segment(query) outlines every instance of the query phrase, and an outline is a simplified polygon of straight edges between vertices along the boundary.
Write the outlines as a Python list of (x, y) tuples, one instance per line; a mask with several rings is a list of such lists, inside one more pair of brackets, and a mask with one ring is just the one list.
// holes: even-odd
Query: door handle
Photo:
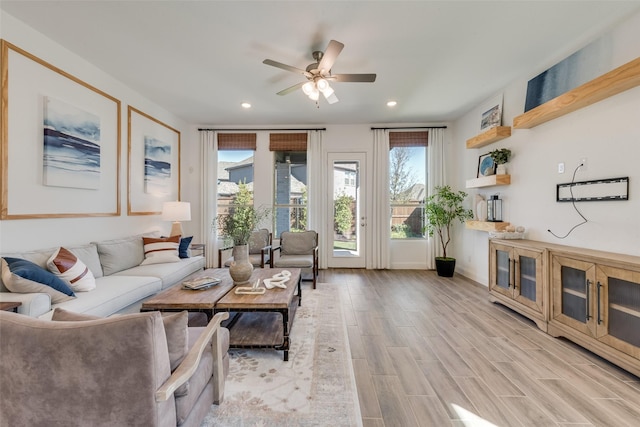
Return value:
[(587, 279), (586, 282), (586, 321), (590, 320), (592, 317), (590, 313), (590, 291), (591, 281)]
[(602, 322), (601, 315), (601, 296), (600, 291), (603, 286), (602, 285), (599, 280), (597, 283), (597, 322), (599, 326)]

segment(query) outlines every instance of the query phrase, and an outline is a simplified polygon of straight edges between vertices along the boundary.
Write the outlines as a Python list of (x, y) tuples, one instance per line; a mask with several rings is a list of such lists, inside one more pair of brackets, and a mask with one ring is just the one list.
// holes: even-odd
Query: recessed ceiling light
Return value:
[(247, 102), (244, 102), (240, 105), (244, 108), (247, 109), (251, 108), (251, 104)]
[(386, 105), (389, 107), (393, 107), (397, 105), (397, 102), (395, 101), (388, 101)]

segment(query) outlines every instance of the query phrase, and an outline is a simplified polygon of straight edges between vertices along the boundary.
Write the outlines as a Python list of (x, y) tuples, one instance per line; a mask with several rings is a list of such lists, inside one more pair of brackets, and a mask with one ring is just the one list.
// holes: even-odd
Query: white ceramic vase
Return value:
[(485, 200), (482, 200), (477, 204), (476, 209), (476, 214), (479, 221), (486, 221), (487, 219), (487, 204)]
[(235, 285), (243, 285), (249, 283), (253, 270), (253, 266), (249, 260), (248, 249), (248, 245), (238, 245), (233, 247), (232, 251), (233, 259), (229, 267), (229, 273)]
[(498, 175), (502, 175), (507, 174), (507, 171), (506, 164), (498, 164), (496, 168), (496, 174)]

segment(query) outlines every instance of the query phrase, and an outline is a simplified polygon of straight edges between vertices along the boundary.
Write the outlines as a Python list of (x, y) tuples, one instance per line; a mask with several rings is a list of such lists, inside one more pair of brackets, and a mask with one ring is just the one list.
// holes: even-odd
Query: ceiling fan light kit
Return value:
[(263, 61), (264, 64), (304, 75), (308, 81), (299, 83), (276, 93), (282, 96), (301, 88), (304, 94), (314, 101), (319, 100), (319, 95), (321, 92), (330, 105), (339, 101), (335, 94), (335, 90), (330, 86), (329, 81), (343, 82), (374, 82), (376, 78), (376, 74), (341, 74), (331, 75), (331, 69), (337, 57), (344, 47), (342, 43), (332, 40), (329, 43), (325, 52), (319, 51), (314, 51), (312, 55), (316, 62), (309, 65), (304, 70), (269, 59)]

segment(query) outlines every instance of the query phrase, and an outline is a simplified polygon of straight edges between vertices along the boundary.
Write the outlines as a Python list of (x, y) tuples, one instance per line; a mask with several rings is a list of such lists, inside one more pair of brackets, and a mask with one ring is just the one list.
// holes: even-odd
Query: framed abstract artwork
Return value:
[(121, 104), (119, 100), (80, 79), (2, 39), (0, 43), (1, 54), (2, 100), (0, 107), (1, 126), (0, 141), (1, 180), (0, 219), (17, 219), (96, 216), (120, 216), (120, 158)]
[(496, 165), (490, 153), (479, 155), (477, 175), (477, 178), (493, 175), (495, 174)]
[(128, 106), (128, 203), (127, 211), (128, 215), (151, 215), (160, 214), (164, 201), (174, 201), (180, 199), (180, 143), (181, 136), (179, 131), (151, 116), (131, 106)]

